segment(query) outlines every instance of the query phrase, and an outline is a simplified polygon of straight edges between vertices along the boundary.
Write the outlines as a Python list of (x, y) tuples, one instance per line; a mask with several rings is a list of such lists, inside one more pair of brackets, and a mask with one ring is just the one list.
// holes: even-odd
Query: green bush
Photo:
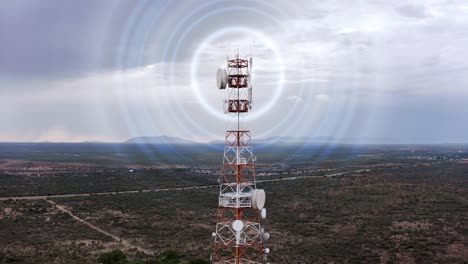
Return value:
[(190, 264), (210, 264), (210, 262), (208, 260), (200, 258), (196, 258), (191, 260), (187, 263)]
[(100, 254), (97, 261), (99, 262), (97, 263), (108, 264), (123, 264), (127, 263), (127, 258), (126, 256), (121, 250), (117, 249), (110, 252)]
[(180, 256), (178, 252), (174, 250), (167, 250), (160, 254), (156, 263), (161, 264), (176, 264), (180, 263)]

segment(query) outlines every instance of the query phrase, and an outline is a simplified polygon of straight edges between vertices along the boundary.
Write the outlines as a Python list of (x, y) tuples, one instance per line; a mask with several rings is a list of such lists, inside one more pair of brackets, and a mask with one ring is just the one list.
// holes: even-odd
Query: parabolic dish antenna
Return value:
[(252, 208), (260, 210), (262, 210), (265, 204), (265, 199), (266, 199), (265, 195), (265, 191), (262, 189), (255, 189), (252, 194)]
[(240, 232), (243, 228), (244, 227), (244, 223), (240, 220), (236, 220), (234, 221), (233, 222), (232, 227), (236, 232)]
[(217, 85), (218, 89), (225, 89), (227, 85), (227, 79), (228, 81), (227, 73), (225, 69), (218, 69), (217, 72)]

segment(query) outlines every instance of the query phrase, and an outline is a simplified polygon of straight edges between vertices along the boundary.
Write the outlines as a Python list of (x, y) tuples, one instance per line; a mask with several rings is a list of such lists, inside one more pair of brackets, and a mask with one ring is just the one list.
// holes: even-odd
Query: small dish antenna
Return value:
[(267, 215), (266, 208), (262, 208), (264, 209), (261, 209), (260, 214), (262, 218), (262, 219), (266, 219)]
[(236, 220), (234, 221), (233, 222), (232, 227), (236, 232), (240, 232), (243, 228), (244, 227), (244, 223), (240, 220)]
[(265, 240), (265, 241), (269, 239), (270, 238), (270, 234), (268, 233), (263, 233), (262, 236), (263, 240)]

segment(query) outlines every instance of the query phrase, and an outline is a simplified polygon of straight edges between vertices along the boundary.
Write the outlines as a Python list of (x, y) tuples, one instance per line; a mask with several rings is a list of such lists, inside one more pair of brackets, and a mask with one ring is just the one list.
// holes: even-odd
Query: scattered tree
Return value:
[(120, 250), (118, 249), (116, 249), (110, 252), (100, 254), (97, 261), (99, 262), (97, 263), (108, 264), (126, 264), (127, 262), (127, 258), (125, 254)]
[(191, 260), (187, 263), (190, 264), (209, 264), (211, 263), (207, 260), (202, 258), (196, 258)]
[(157, 263), (160, 264), (176, 264), (180, 263), (180, 256), (178, 252), (174, 250), (167, 250), (165, 251), (159, 255)]

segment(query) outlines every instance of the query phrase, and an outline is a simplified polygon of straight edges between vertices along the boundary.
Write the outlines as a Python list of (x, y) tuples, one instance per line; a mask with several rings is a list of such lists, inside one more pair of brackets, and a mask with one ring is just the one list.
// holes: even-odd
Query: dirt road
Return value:
[(120, 243), (126, 248), (131, 249), (135, 249), (139, 251), (147, 254), (150, 255), (154, 254), (154, 252), (150, 250), (141, 247), (130, 243), (130, 242), (116, 235), (102, 229), (73, 214), (72, 212), (68, 210), (63, 206), (58, 204), (51, 200), (47, 199), (46, 200), (46, 201), (58, 209), (58, 210), (67, 214), (77, 221), (88, 226), (90, 228), (100, 233), (110, 237), (115, 240), (115, 241)]
[[(3, 201), (11, 199), (14, 200), (37, 200), (57, 198), (82, 197), (93, 196), (108, 195), (127, 194), (138, 193), (155, 192), (172, 191), (191, 190), (204, 189), (218, 187), (220, 186), (217, 184), (215, 185), (202, 185), (196, 186), (178, 187), (174, 187), (153, 189), (122, 191), (114, 192), (116, 191), (107, 192), (89, 193), (67, 194), (60, 195), (56, 195), (28, 196), (2, 197), (0, 197), (0, 201)], [(323, 178), (340, 176), (351, 173), (357, 173), (367, 171), (371, 171), (371, 169), (361, 169), (352, 171), (321, 175), (313, 175), (297, 176), (274, 179), (259, 180), (255, 181), (259, 183), (266, 182), (273, 182), (294, 180), (310, 178)]]

